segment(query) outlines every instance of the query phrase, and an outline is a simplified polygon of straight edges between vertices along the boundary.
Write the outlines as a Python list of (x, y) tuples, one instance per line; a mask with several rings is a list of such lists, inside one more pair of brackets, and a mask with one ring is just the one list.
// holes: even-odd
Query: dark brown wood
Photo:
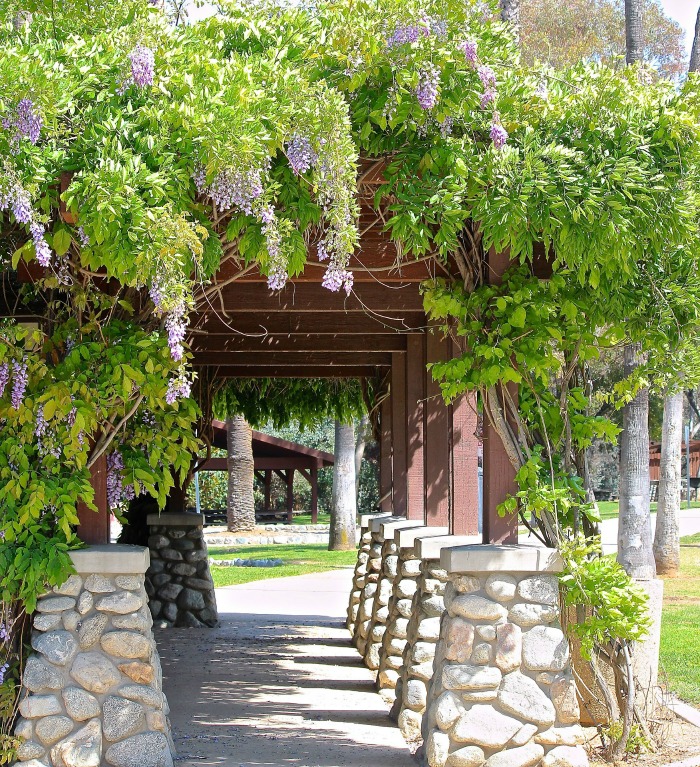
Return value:
[(408, 336), (406, 360), (406, 398), (407, 420), (407, 515), (409, 519), (425, 520), (425, 482), (424, 429), (424, 403), (426, 396), (426, 371), (424, 339), (422, 335), (413, 334)]
[(340, 335), (336, 334), (272, 334), (264, 336), (227, 335), (207, 336), (194, 335), (191, 340), (191, 349), (196, 353), (202, 352), (226, 354), (255, 353), (268, 353), (274, 354), (296, 352), (321, 353), (325, 352), (356, 353), (406, 351), (406, 335), (395, 332), (375, 335), (363, 334)]
[[(264, 377), (277, 378), (355, 378), (372, 377), (383, 374), (388, 368), (356, 365), (358, 366), (316, 366), (300, 367), (286, 366), (264, 367)], [(261, 378), (261, 368), (254, 366), (226, 365), (211, 366), (216, 368), (218, 377), (225, 378)]]
[[(485, 417), (483, 431), (483, 539), (485, 543), (517, 543), (517, 514), (504, 518), (498, 515), (497, 508), (509, 495), (518, 491), (515, 481), (515, 470), (507, 456), (503, 443), (488, 419)], [(491, 249), (488, 258), (489, 263), (488, 276), (490, 284), (500, 284), (502, 276), (510, 263), (509, 253), (496, 253)], [(513, 390), (517, 400), (517, 388)]]
[(318, 468), (314, 466), (311, 470), (311, 478), (310, 482), (311, 486), (311, 520), (314, 525), (318, 523)]
[[(315, 458), (302, 456), (274, 457), (256, 456), (254, 460), (255, 471), (276, 470), (274, 469), (284, 470), (291, 468), (297, 470), (309, 469), (317, 467), (319, 462)], [(212, 457), (198, 470), (202, 471), (215, 472), (228, 471), (227, 459), (220, 457)]]
[(293, 491), (294, 469), (288, 469), (286, 473), (287, 506), (287, 520), (288, 524), (293, 524), (293, 508), (294, 500)]
[(478, 497), (478, 451), (476, 397), (472, 394), (464, 394), (452, 404), (452, 488), (453, 510), (450, 528), (453, 535), (477, 535), (479, 510)]
[(91, 510), (84, 503), (79, 503), (77, 509), (78, 520), (77, 535), (80, 540), (87, 544), (95, 545), (108, 544), (110, 540), (110, 529), (111, 515), (107, 499), (107, 471), (106, 454), (103, 454), (95, 463), (90, 471), (92, 485), (95, 495), (94, 501), (98, 511)]
[(392, 433), (392, 446), (393, 504), (393, 513), (398, 516), (407, 516), (407, 454), (406, 435), (407, 421), (406, 398), (406, 355), (402, 353), (394, 353), (391, 372)]
[(387, 367), (391, 365), (391, 353), (366, 351), (362, 352), (306, 352), (264, 350), (255, 352), (195, 352), (193, 362), (194, 366), (213, 366), (230, 363), (239, 366), (247, 366), (260, 368), (286, 366), (296, 367), (311, 366), (345, 367), (355, 365), (374, 365)]
[[(431, 526), (450, 526), (450, 424), (449, 409), (445, 404), (438, 384), (434, 382), (430, 373), (426, 372), (425, 433), (426, 503), (426, 523)], [(449, 351), (448, 342), (437, 331), (425, 335), (426, 351), (426, 359), (427, 363), (441, 361), (448, 358)]]
[(266, 512), (270, 511), (271, 499), (271, 491), (272, 473), (269, 469), (265, 471), (264, 488), (264, 509)]
[(392, 428), (391, 419), (392, 413), (391, 398), (387, 397), (381, 402), (380, 423), (381, 430), (380, 449), (380, 510), (384, 512), (391, 512), (393, 507), (392, 490)]
[(233, 313), (269, 311), (366, 312), (390, 313), (394, 310), (403, 311), (423, 311), (423, 302), (418, 283), (408, 283), (404, 286), (388, 289), (379, 282), (359, 283), (348, 297), (343, 290), (335, 294), (323, 288), (320, 284), (290, 282), (283, 290), (276, 292), (270, 291), (265, 283), (241, 283), (237, 281), (221, 288), (221, 300), (212, 305), (209, 301), (199, 303), (197, 309), (201, 312), (224, 310)]
[(211, 312), (204, 314), (195, 314), (192, 318), (190, 339), (200, 331), (210, 336), (221, 335), (228, 337), (241, 335), (261, 339), (267, 334), (296, 334), (352, 335), (391, 334), (406, 332), (420, 332), (426, 325), (426, 319), (423, 311), (403, 312), (383, 312), (379, 314), (320, 312), (273, 312), (261, 308), (261, 312), (241, 314), (234, 313), (227, 317)]

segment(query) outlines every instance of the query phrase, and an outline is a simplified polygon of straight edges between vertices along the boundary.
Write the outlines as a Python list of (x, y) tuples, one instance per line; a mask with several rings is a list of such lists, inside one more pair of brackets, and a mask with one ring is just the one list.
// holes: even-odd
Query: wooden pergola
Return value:
[[(252, 435), (252, 444), (255, 474), (264, 484), (264, 516), (270, 516), (271, 508), (271, 485), (273, 473), (279, 476), (286, 485), (286, 501), (287, 521), (290, 525), (293, 521), (293, 485), (295, 473), (298, 472), (308, 481), (311, 488), (311, 512), (312, 524), (316, 524), (318, 516), (318, 469), (334, 466), (334, 455), (253, 430)], [(223, 449), (227, 447), (226, 423), (215, 420), (213, 424), (214, 441), (212, 446)], [(211, 457), (202, 466), (200, 471), (228, 471), (227, 459), (222, 457)]]

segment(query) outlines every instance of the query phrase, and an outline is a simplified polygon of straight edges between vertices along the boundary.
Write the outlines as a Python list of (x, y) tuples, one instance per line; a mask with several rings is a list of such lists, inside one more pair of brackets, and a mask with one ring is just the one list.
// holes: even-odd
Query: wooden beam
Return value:
[[(303, 469), (310, 470), (318, 465), (316, 458), (300, 456), (276, 457), (256, 456), (254, 459), (254, 469), (256, 472), (269, 470), (284, 470), (292, 468), (301, 470)], [(222, 457), (212, 457), (201, 467), (200, 471), (219, 472), (223, 472), (228, 471), (227, 459)]]
[(264, 511), (266, 512), (270, 511), (271, 499), (271, 489), (272, 473), (269, 469), (265, 471), (264, 488)]
[(287, 520), (288, 524), (293, 524), (293, 505), (294, 501), (293, 492), (294, 468), (287, 471), (287, 481), (286, 485), (287, 489)]
[(453, 509), (450, 532), (455, 535), (477, 535), (479, 531), (478, 472), (478, 452), (476, 398), (475, 394), (464, 394), (452, 404), (452, 489)]
[(77, 508), (78, 522), (76, 533), (79, 539), (85, 543), (95, 545), (110, 543), (110, 525), (111, 517), (109, 505), (107, 499), (107, 471), (106, 454), (102, 454), (90, 470), (91, 483), (95, 493), (94, 503), (97, 507), (97, 511), (87, 508), (84, 503), (79, 503)]
[(202, 352), (233, 353), (252, 352), (256, 353), (266, 351), (271, 353), (284, 352), (382, 352), (405, 351), (407, 335), (401, 333), (340, 335), (320, 333), (316, 334), (271, 334), (264, 336), (249, 336), (230, 333), (227, 335), (193, 335), (190, 340), (191, 349), (196, 353)]
[(425, 381), (426, 375), (424, 340), (423, 335), (414, 334), (407, 337), (406, 371), (407, 445), (407, 518), (421, 521), (425, 519), (425, 477), (424, 454), (424, 403), (426, 395)]
[(380, 442), (380, 509), (384, 512), (391, 512), (393, 507), (392, 494), (392, 427), (391, 420), (392, 410), (390, 397), (386, 397), (381, 403), (380, 418), (381, 437)]
[(195, 353), (193, 362), (194, 366), (208, 366), (226, 364), (259, 368), (289, 366), (295, 367), (314, 366), (345, 367), (355, 365), (368, 366), (380, 365), (387, 367), (391, 365), (392, 353), (384, 352), (333, 352), (329, 351), (313, 352), (258, 351), (256, 352), (233, 352), (229, 353), (213, 352), (201, 352)]
[(407, 416), (406, 405), (406, 355), (399, 353), (392, 354), (391, 383), (392, 423), (393, 489), (393, 513), (398, 516), (407, 516), (407, 474), (406, 423)]
[(256, 338), (262, 338), (268, 334), (296, 334), (352, 335), (391, 334), (409, 332), (420, 332), (427, 324), (425, 315), (422, 311), (381, 313), (376, 315), (356, 312), (351, 314), (331, 312), (271, 312), (262, 308), (257, 314), (250, 313), (238, 314), (234, 312), (228, 316), (214, 312), (194, 313), (191, 319), (189, 339), (198, 334), (233, 336), (238, 335), (250, 335)]
[(297, 367), (283, 366), (273, 366), (262, 368), (258, 366), (224, 365), (215, 365), (210, 365), (216, 368), (216, 375), (221, 378), (259, 378), (263, 377), (274, 378), (354, 378), (373, 377), (383, 372), (388, 368), (358, 365), (337, 367), (323, 366), (301, 366)]
[(234, 282), (221, 288), (221, 299), (212, 302), (200, 301), (197, 308), (199, 312), (218, 311), (222, 309), (229, 313), (290, 311), (337, 312), (375, 312), (385, 314), (396, 311), (423, 311), (423, 300), (417, 283), (409, 283), (401, 287), (387, 287), (378, 282), (359, 283), (348, 297), (343, 290), (333, 294), (320, 285), (311, 283), (290, 283), (281, 291), (273, 292), (263, 283), (244, 283)]
[[(515, 480), (515, 470), (510, 461), (500, 438), (490, 422), (489, 418), (485, 416), (483, 431), (483, 537), (484, 543), (517, 543), (518, 518), (516, 513), (505, 518), (498, 515), (497, 508), (509, 495), (518, 492)], [(496, 253), (492, 248), (488, 255), (488, 280), (490, 284), (500, 284), (503, 275), (510, 263), (509, 253)], [(517, 401), (517, 388), (513, 387), (514, 401)]]
[[(433, 381), (431, 374), (426, 373), (425, 438), (426, 512), (427, 525), (449, 527), (450, 519), (450, 424), (449, 411), (443, 400), (439, 385)], [(448, 342), (437, 332), (425, 335), (426, 347), (426, 359), (428, 363), (442, 361), (448, 358)]]

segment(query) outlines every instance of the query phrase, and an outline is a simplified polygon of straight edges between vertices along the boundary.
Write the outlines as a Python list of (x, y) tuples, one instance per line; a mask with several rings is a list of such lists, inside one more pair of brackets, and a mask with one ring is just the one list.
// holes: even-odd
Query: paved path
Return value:
[(375, 690), (373, 678), (350, 643), (343, 623), (353, 570), (340, 571), (264, 581), (216, 590), (222, 624), (217, 630), (173, 629), (156, 633), (164, 671), (164, 686), (171, 708), (171, 718), (178, 755), (177, 765), (219, 765), (230, 767), (415, 767), (415, 761)]

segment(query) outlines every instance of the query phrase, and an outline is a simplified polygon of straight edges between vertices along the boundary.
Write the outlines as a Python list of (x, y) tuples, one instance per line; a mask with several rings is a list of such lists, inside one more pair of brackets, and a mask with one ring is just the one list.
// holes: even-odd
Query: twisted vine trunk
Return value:
[(356, 548), (356, 513), (355, 464), (355, 443), (354, 426), (336, 421), (335, 426), (334, 468), (329, 543), (329, 550), (349, 550)]
[[(652, 551), (649, 484), (649, 438), (648, 427), (649, 391), (645, 388), (640, 390), (634, 398), (623, 410), (623, 430), (620, 441), (620, 494), (617, 560), (631, 577), (640, 580), (652, 580), (655, 575), (655, 565)], [(627, 344), (624, 353), (624, 376), (628, 378), (643, 361), (640, 344)]]
[(658, 504), (653, 550), (657, 573), (672, 576), (677, 575), (680, 564), (679, 516), (681, 492), (681, 473), (683, 410), (683, 391), (665, 396), (664, 406)]
[(230, 416), (226, 422), (227, 430), (228, 468), (227, 526), (229, 531), (245, 531), (254, 529), (255, 525), (254, 494), (254, 463), (252, 447), (252, 429), (243, 416)]

